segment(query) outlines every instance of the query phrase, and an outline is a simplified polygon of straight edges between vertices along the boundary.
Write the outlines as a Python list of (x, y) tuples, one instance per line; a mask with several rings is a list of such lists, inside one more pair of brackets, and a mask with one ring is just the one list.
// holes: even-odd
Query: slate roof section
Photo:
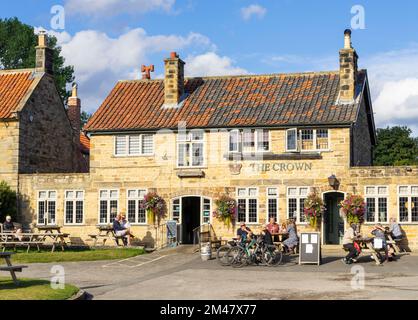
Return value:
[[(256, 127), (281, 127), (307, 125), (348, 125), (356, 121), (359, 106), (358, 102), (349, 105), (338, 103), (339, 87), (339, 71), (333, 72), (285, 74), (196, 78), (189, 78), (185, 80), (185, 89), (188, 95), (180, 109), (164, 109), (164, 85), (163, 80), (149, 80), (119, 81), (101, 106), (86, 125), (85, 130), (90, 132), (101, 131), (136, 130), (157, 130), (163, 128), (176, 129), (180, 121), (185, 121), (188, 128), (207, 128)], [(357, 91), (359, 95), (366, 83), (366, 70), (361, 70), (358, 77)]]
[(35, 75), (33, 70), (12, 70), (10, 71), (0, 71), (0, 119), (11, 119), (15, 117), (14, 113), (20, 110), (25, 101), (25, 98), (29, 96), (33, 90), (36, 84), (38, 79)]

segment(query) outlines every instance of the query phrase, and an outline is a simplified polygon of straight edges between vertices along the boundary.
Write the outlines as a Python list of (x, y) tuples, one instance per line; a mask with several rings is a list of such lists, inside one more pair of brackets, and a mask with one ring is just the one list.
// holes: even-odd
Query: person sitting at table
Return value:
[(244, 243), (248, 240), (246, 239), (252, 235), (252, 233), (251, 229), (247, 227), (245, 223), (241, 223), (240, 227), (237, 231), (238, 240), (242, 243)]
[(131, 236), (133, 236), (130, 230), (130, 228), (126, 228), (122, 226), (122, 216), (119, 214), (118, 214), (113, 222), (113, 229), (116, 235), (116, 236), (125, 238), (127, 241), (127, 245), (130, 246), (131, 244)]
[(264, 226), (262, 230), (263, 241), (265, 245), (273, 245), (273, 238), (269, 229), (267, 224), (267, 226)]
[(288, 233), (288, 238), (284, 241), (283, 242), (285, 250), (285, 252), (291, 252), (298, 245), (299, 241), (297, 234), (296, 224), (294, 220), (292, 219), (290, 219), (288, 224), (286, 232)]
[[(391, 253), (389, 256), (389, 253), (388, 246), (386, 241), (385, 230), (382, 225), (382, 224), (379, 223), (375, 225), (371, 232), (375, 237), (375, 239), (382, 241), (382, 247), (380, 248), (374, 248), (377, 249), (384, 249), (385, 253), (385, 256), (383, 261), (380, 262), (392, 260), (392, 258)], [(389, 258), (390, 255), (390, 260)]]
[(22, 236), (21, 235), (22, 231), (20, 228), (16, 228), (16, 227), (12, 221), (12, 217), (9, 215), (7, 216), (6, 217), (5, 221), (3, 224), (3, 229), (5, 233), (15, 233), (17, 238), (21, 241), (22, 240)]
[(354, 223), (352, 223), (349, 228), (345, 231), (343, 239), (343, 248), (348, 251), (348, 253), (346, 257), (342, 259), (343, 263), (348, 264), (352, 264), (352, 263), (357, 261), (356, 259), (359, 253), (358, 252), (354, 245), (354, 240), (358, 237), (357, 230), (357, 225)]
[(273, 218), (270, 218), (269, 223), (266, 227), (270, 234), (271, 235), (275, 234), (273, 237), (276, 242), (278, 241), (278, 236), (280, 229), (280, 225), (276, 223), (275, 218), (271, 217)]
[(401, 240), (403, 237), (403, 235), (399, 224), (397, 223), (396, 218), (391, 218), (390, 220), (390, 224), (389, 231), (391, 234), (394, 241), (397, 240)]

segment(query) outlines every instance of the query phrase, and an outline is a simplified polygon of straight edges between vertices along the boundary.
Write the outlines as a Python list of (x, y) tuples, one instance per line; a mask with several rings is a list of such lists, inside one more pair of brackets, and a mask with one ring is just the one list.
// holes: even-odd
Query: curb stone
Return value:
[(72, 301), (72, 300), (76, 301), (77, 300), (87, 300), (89, 295), (88, 293), (83, 290), (79, 290), (78, 293), (77, 293), (73, 296), (70, 298), (66, 300), (68, 300)]

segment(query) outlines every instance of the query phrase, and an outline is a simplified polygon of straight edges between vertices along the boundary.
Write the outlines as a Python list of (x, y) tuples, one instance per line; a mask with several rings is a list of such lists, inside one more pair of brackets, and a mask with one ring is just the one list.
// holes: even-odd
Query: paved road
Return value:
[[(277, 299), (418, 299), (418, 256), (403, 256), (398, 261), (381, 266), (377, 266), (366, 257), (354, 266), (364, 268), (365, 274), (364, 289), (360, 276), (352, 288), (353, 276), (351, 266), (345, 266), (341, 261), (341, 252), (324, 253), (324, 264), (320, 266), (298, 265), (292, 260), (281, 266), (272, 268), (259, 266), (252, 266), (240, 269), (219, 266), (215, 260), (203, 262), (198, 254), (193, 254), (188, 246), (173, 250), (165, 250), (160, 252), (119, 261), (70, 263), (63, 263), (66, 273), (66, 281), (77, 285), (92, 295), (94, 299), (115, 299), (119, 300), (142, 299)], [(50, 279), (50, 271), (53, 264), (35, 264), (25, 270), (23, 276)]]

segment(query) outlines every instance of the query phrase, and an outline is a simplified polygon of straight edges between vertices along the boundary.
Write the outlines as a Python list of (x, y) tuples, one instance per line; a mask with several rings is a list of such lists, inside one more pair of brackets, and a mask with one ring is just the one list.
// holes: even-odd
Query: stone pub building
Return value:
[(306, 73), (184, 78), (185, 63), (174, 51), (165, 61), (165, 79), (150, 80), (149, 73), (141, 80), (119, 81), (85, 127), (90, 137), (89, 173), (67, 172), (20, 172), (18, 188), (22, 198), (20, 217), (28, 223), (43, 223), (46, 216), (49, 223), (58, 223), (73, 237), (88, 244), (88, 234), (95, 233), (97, 224), (110, 224), (113, 219), (113, 208), (126, 213), (136, 235), (141, 239), (154, 234), (154, 225), (149, 225), (142, 205), (146, 192), (154, 191), (164, 198), (167, 204), (167, 220), (176, 220), (180, 229), (179, 240), (183, 243), (192, 243), (193, 229), (209, 222), (218, 237), (233, 237), (236, 228), (229, 228), (212, 216), (216, 200), (225, 193), (239, 202), (238, 222), (244, 221), (255, 231), (273, 217), (282, 222), (289, 218), (295, 218), (300, 231), (309, 228), (303, 213), (304, 201), (308, 194), (315, 191), (323, 197), (327, 210), (321, 226), (323, 244), (339, 244), (346, 224), (340, 214), (338, 204), (348, 194), (361, 194), (368, 201), (364, 233), (377, 222), (387, 224), (392, 216), (399, 221), (405, 234), (405, 245), (412, 249), (418, 245), (418, 167), (374, 167), (372, 161), (372, 150), (376, 142), (375, 124), (367, 72), (357, 68), (358, 56), (351, 43), (351, 33), (348, 29), (344, 35), (344, 47), (339, 51), (340, 69), (336, 71)]

